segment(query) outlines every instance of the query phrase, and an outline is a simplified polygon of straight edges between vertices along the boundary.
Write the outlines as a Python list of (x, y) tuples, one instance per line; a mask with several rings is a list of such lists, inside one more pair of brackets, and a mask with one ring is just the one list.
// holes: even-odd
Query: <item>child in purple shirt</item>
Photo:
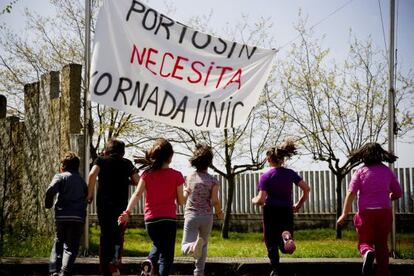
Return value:
[(387, 239), (392, 227), (392, 221), (391, 200), (396, 200), (402, 196), (402, 192), (399, 183), (394, 174), (389, 168), (381, 163), (384, 161), (391, 163), (395, 161), (397, 157), (386, 151), (377, 143), (368, 143), (352, 154), (350, 158), (352, 162), (358, 162), (362, 161), (365, 164), (353, 174), (344, 203), (343, 212), (337, 221), (338, 225), (342, 225), (351, 209), (353, 201), (358, 194), (358, 211), (355, 215), (354, 222), (358, 236), (358, 248), (363, 258), (363, 266), (362, 271), (363, 275), (371, 274), (373, 270), (373, 262), (376, 257), (377, 264), (376, 275), (389, 275), (388, 267), (389, 261), (389, 257)]
[[(268, 164), (272, 167), (260, 177), (258, 189), (258, 195), (252, 199), (252, 204), (263, 205), (263, 229), (265, 242), (272, 267), (272, 271), (271, 275), (277, 275), (279, 267), (279, 249), (284, 253), (292, 254), (295, 249), (295, 246), (292, 238), (293, 232), (293, 212), (297, 212), (308, 198), (310, 189), (304, 180), (293, 170), (283, 167), (285, 160), (296, 154), (296, 147), (293, 141), (289, 140), (278, 147), (272, 147), (266, 152)], [(292, 197), (292, 192), (293, 184), (298, 185), (304, 193), (296, 204), (293, 204)]]

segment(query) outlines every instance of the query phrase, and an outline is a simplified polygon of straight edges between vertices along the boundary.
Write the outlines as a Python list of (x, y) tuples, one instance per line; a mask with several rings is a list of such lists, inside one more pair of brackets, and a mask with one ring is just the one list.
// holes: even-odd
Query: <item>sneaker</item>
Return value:
[(373, 272), (373, 264), (375, 257), (375, 252), (371, 250), (368, 250), (364, 255), (363, 259), (362, 274), (363, 275), (371, 275)]
[(277, 276), (280, 274), (277, 273), (277, 269), (276, 271), (275, 269), (271, 271), (270, 276)]
[(196, 259), (200, 258), (202, 254), (202, 250), (204, 245), (204, 239), (200, 237), (199, 236), (193, 246), (192, 250), (193, 254), (193, 257)]
[(114, 265), (110, 264), (109, 266), (109, 270), (112, 276), (120, 276), (120, 272), (118, 268), (119, 267), (117, 267)]
[(288, 231), (284, 231), (282, 234), (282, 238), (284, 243), (284, 253), (291, 254), (295, 251), (296, 247), (291, 235), (292, 234)]
[(141, 265), (141, 276), (148, 276), (152, 275), (153, 265), (152, 266), (152, 261), (149, 259), (147, 259), (143, 261)]

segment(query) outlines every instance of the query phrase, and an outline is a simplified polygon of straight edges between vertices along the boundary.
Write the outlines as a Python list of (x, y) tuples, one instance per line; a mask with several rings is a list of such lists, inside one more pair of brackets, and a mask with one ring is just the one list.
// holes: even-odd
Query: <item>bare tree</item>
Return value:
[[(23, 117), (23, 86), (28, 83), (39, 81), (42, 75), (51, 71), (59, 71), (64, 65), (72, 63), (83, 64), (84, 60), (84, 32), (85, 28), (84, 9), (84, 1), (78, 0), (74, 1), (68, 0), (50, 0), (56, 11), (56, 16), (41, 16), (29, 10), (25, 10), (26, 25), (24, 34), (16, 34), (4, 26), (0, 41), (1, 52), (0, 57), (0, 93), (6, 95), (10, 104), (8, 105), (9, 113)], [(89, 130), (90, 134), (95, 134), (94, 139), (91, 139), (90, 150), (92, 158), (96, 156), (107, 140), (113, 137), (121, 137), (126, 139), (128, 147), (137, 146), (144, 141), (139, 138), (139, 134), (147, 131), (151, 123), (136, 116), (126, 114), (111, 108), (99, 105), (92, 105), (93, 118), (96, 123), (93, 129)], [(92, 21), (95, 22), (98, 7), (101, 1), (93, 0), (91, 4), (92, 8)], [(93, 35), (95, 23), (91, 24)], [(11, 5), (17, 1), (11, 1)], [(84, 83), (81, 88), (84, 89)]]
[[(387, 103), (387, 60), (380, 52), (376, 51), (370, 39), (363, 41), (353, 38), (350, 44), (349, 55), (343, 65), (338, 65), (333, 61), (329, 59), (329, 50), (321, 48), (319, 41), (312, 38), (312, 32), (306, 30), (304, 24), (300, 23), (297, 28), (301, 36), (299, 44), (294, 44), (280, 71), (280, 92), (270, 99), (280, 99), (278, 102), (271, 100), (271, 104), (287, 116), (298, 138), (302, 140), (303, 146), (316, 160), (326, 162), (330, 170), (336, 177), (336, 213), (338, 218), (342, 211), (342, 187), (346, 175), (358, 164), (351, 162), (348, 158), (350, 153), (367, 142), (377, 141), (386, 143)], [(413, 113), (407, 109), (403, 110), (403, 102), (407, 100), (413, 88), (412, 78), (400, 77), (404, 84), (398, 92), (396, 102), (399, 107), (400, 128), (405, 132), (414, 126), (410, 123)], [(337, 228), (336, 238), (341, 238), (341, 229)], [(280, 102), (285, 103), (281, 108)]]

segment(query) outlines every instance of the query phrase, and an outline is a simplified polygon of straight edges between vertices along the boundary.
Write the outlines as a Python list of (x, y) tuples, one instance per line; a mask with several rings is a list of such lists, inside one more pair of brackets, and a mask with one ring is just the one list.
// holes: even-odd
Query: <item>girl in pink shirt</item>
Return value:
[(138, 202), (142, 194), (145, 193), (145, 199), (144, 216), (146, 229), (153, 243), (153, 245), (147, 260), (142, 263), (142, 275), (153, 275), (156, 270), (154, 266), (158, 266), (158, 275), (163, 276), (168, 275), (173, 263), (176, 233), (176, 202), (179, 204), (185, 204), (185, 199), (183, 193), (183, 185), (185, 181), (183, 175), (179, 172), (169, 167), (173, 154), (173, 149), (170, 143), (163, 138), (159, 138), (154, 143), (151, 149), (147, 151), (144, 158), (137, 159), (136, 162), (144, 165), (145, 170), (140, 179), (137, 188), (129, 201), (127, 208), (119, 218), (119, 223), (125, 223), (129, 219), (131, 212)]
[(337, 221), (338, 225), (342, 225), (351, 209), (352, 203), (358, 194), (358, 211), (354, 217), (354, 223), (358, 236), (358, 248), (363, 258), (363, 264), (362, 271), (363, 275), (370, 275), (373, 271), (373, 263), (375, 258), (377, 263), (376, 275), (389, 275), (388, 267), (389, 261), (389, 254), (388, 250), (387, 239), (392, 227), (392, 221), (391, 200), (396, 200), (402, 196), (401, 188), (395, 174), (386, 166), (382, 162), (394, 163), (397, 158), (396, 156), (386, 151), (377, 143), (368, 143), (362, 147), (351, 155), (350, 161), (354, 163), (362, 162), (365, 164), (353, 174), (345, 200), (342, 214)]

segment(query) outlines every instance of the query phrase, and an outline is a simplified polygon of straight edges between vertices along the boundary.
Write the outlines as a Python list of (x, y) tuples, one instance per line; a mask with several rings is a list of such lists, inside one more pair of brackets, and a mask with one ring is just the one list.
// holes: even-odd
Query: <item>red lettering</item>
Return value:
[(188, 61), (188, 59), (184, 57), (178, 56), (177, 57), (172, 73), (171, 77), (176, 78), (181, 80), (184, 78), (181, 76), (179, 76), (175, 73), (177, 73), (177, 70), (182, 70), (184, 67), (180, 65), (180, 62), (183, 61)]
[(240, 77), (241, 79), (242, 70), (243, 69), (239, 68), (230, 80), (226, 85), (224, 88), (225, 88), (229, 85), (234, 82), (234, 83), (238, 83), (238, 89), (240, 89), (241, 85), (241, 81)]
[(169, 77), (170, 75), (170, 73), (166, 74), (163, 74), (163, 68), (165, 61), (165, 57), (168, 56), (172, 58), (173, 60), (174, 58), (174, 57), (172, 53), (171, 53), (168, 52), (164, 54), (163, 57), (160, 69), (160, 75), (163, 77)]
[(200, 72), (195, 66), (197, 64), (199, 64), (203, 66), (201, 67), (205, 67), (205, 64), (200, 61), (196, 61), (191, 64), (191, 66), (192, 70), (197, 74), (198, 78), (193, 80), (189, 77), (187, 77), (187, 80), (191, 83), (196, 83), (200, 82), (202, 78), (202, 74)]
[(156, 63), (155, 61), (151, 60), (151, 54), (153, 53), (157, 54), (158, 52), (159, 51), (153, 48), (149, 48), (147, 55), (147, 59), (145, 65), (146, 68), (155, 75), (157, 74), (147, 66), (150, 64), (155, 65)]
[(217, 69), (222, 69), (220, 75), (216, 84), (216, 88), (218, 88), (222, 79), (223, 76), (227, 70), (233, 70), (233, 68), (232, 67), (228, 67), (216, 66)]
[(134, 58), (135, 54), (137, 58), (139, 64), (142, 65), (143, 59), (145, 55), (146, 51), (146, 48), (144, 48), (142, 53), (140, 57), (139, 52), (135, 44), (134, 43), (131, 56), (130, 63), (134, 63)]

